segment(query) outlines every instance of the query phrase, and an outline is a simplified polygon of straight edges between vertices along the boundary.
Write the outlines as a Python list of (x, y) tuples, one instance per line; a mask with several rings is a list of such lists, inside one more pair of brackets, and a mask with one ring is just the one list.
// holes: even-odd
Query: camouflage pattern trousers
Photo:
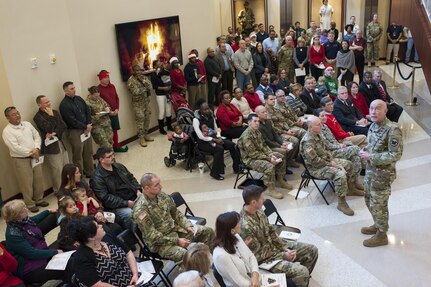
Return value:
[[(171, 237), (186, 238), (192, 242), (201, 242), (209, 246), (211, 251), (214, 249), (212, 244), (215, 236), (214, 232), (211, 228), (201, 225), (197, 225), (193, 228), (198, 228), (198, 229), (195, 235), (190, 232), (189, 233), (177, 232), (174, 231), (166, 236)], [(184, 256), (187, 251), (187, 249), (177, 245), (164, 245), (159, 248), (158, 252), (161, 257), (174, 261), (178, 263), (182, 261)]]
[(347, 182), (353, 182), (356, 180), (356, 176), (353, 172), (353, 167), (351, 162), (344, 159), (334, 158), (333, 160), (337, 163), (338, 167), (326, 166), (321, 168), (317, 170), (311, 169), (309, 167), (310, 174), (315, 177), (319, 179), (323, 179), (332, 180), (334, 184), (337, 196), (346, 196), (348, 189)]
[(350, 146), (349, 146), (332, 151), (332, 153), (333, 157), (338, 158), (345, 159), (351, 162), (353, 170), (351, 171), (357, 176), (355, 177), (359, 176), (359, 174), (362, 168), (362, 162), (360, 156), (359, 158), (359, 153), (360, 149), (358, 146), (354, 145)]
[(374, 224), (377, 229), (383, 232), (387, 232), (389, 228), (388, 221), (389, 220), (388, 203), (389, 197), (391, 193), (391, 185), (392, 181), (384, 180), (378, 180), (382, 178), (380, 174), (376, 172), (367, 169), (364, 180), (365, 197), (365, 203), (373, 218)]
[(291, 249), (296, 251), (296, 257), (295, 262), (290, 262), (286, 260), (283, 260), (273, 267), (269, 272), (276, 273), (285, 273), (287, 278), (291, 278), (298, 287), (307, 287), (309, 282), (311, 272), (312, 272), (316, 263), (318, 256), (318, 251), (317, 247), (311, 244), (304, 243), (300, 242), (291, 241), (287, 241), (284, 245), (284, 249)]
[(108, 125), (103, 126), (97, 125), (93, 126), (92, 131), (91, 129), (91, 134), (96, 144), (100, 146), (112, 147), (113, 144), (112, 129), (111, 125), (108, 121)]
[(151, 110), (150, 107), (150, 99), (148, 96), (144, 95), (142, 96), (134, 96), (132, 102), (133, 109), (135, 114), (135, 119), (138, 135), (140, 139), (147, 135), (150, 121)]
[(374, 62), (379, 60), (379, 42), (377, 41), (373, 42), (367, 42), (366, 55), (366, 60), (369, 62)]
[(284, 176), (286, 173), (286, 162), (285, 157), (282, 153), (274, 152), (274, 154), (277, 158), (281, 158), (284, 160), (280, 163), (279, 163), (274, 166), (270, 161), (264, 160), (255, 160), (250, 164), (250, 168), (258, 172), (263, 173), (263, 181), (266, 186), (273, 185), (275, 182), (275, 175), (279, 175)]

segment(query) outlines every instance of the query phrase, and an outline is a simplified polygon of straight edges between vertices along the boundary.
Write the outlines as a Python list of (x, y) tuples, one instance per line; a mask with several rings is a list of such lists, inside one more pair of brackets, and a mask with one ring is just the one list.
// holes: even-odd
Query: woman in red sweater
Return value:
[(325, 50), (323, 46), (321, 46), (320, 41), (320, 37), (316, 34), (313, 38), (313, 45), (310, 47), (309, 52), (309, 57), (311, 73), (314, 78), (318, 81), (318, 79), (323, 73), (323, 69), (319, 68), (319, 65), (323, 66), (323, 64), (325, 60)]
[(369, 109), (369, 108), (366, 101), (364, 97), (359, 91), (359, 86), (356, 82), (352, 81), (347, 84), (347, 87), (349, 95), (349, 99), (351, 99), (353, 104), (356, 106), (362, 115), (364, 117), (370, 120)]
[(4, 246), (0, 243), (0, 286), (22, 287), (26, 287), (22, 280), (15, 276), (11, 274), (17, 269), (18, 264), (16, 259), (8, 252)]
[(180, 69), (180, 65), (179, 61), (177, 57), (173, 57), (169, 60), (170, 66), (170, 76), (172, 84), (171, 91), (173, 94), (174, 92), (181, 93), (184, 97), (185, 95), (187, 86), (184, 74), (182, 70)]
[(227, 138), (232, 139), (239, 138), (246, 128), (243, 123), (243, 116), (241, 112), (231, 103), (231, 99), (230, 92), (225, 90), (221, 92), (219, 96), (221, 103), (218, 108), (216, 114), (217, 120), (220, 126), (221, 131), (221, 135)]

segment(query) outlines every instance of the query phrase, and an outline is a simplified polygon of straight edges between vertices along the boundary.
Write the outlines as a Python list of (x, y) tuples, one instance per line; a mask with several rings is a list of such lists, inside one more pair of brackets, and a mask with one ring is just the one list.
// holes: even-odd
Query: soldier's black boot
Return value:
[(163, 120), (158, 120), (159, 128), (159, 132), (164, 135), (168, 134), (167, 133), (164, 129), (164, 120), (162, 119)]
[(167, 130), (170, 131), (174, 131), (172, 125), (172, 117), (166, 117), (166, 122)]

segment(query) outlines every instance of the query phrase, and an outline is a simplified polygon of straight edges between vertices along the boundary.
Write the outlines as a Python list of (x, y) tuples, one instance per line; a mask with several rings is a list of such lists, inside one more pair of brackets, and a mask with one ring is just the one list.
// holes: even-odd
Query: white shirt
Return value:
[(232, 103), (243, 115), (245, 119), (251, 112), (252, 112), (248, 103), (245, 97), (241, 97), (241, 100), (239, 101), (235, 98), (234, 97), (231, 101), (231, 105)]
[(30, 156), (33, 149), (36, 148), (40, 149), (41, 145), (41, 140), (40, 136), (38, 132), (29, 122), (25, 121), (21, 121), (20, 125), (12, 125), (10, 122), (4, 129), (2, 135), (4, 141), (8, 148), (11, 157), (19, 157), (24, 158)]
[(235, 246), (236, 250), (236, 254), (229, 254), (223, 247), (214, 247), (213, 256), (214, 265), (218, 272), (223, 278), (224, 283), (228, 287), (250, 287), (250, 274), (253, 272), (258, 272), (258, 263), (256, 258), (239, 235), (237, 234), (234, 236), (239, 240)]

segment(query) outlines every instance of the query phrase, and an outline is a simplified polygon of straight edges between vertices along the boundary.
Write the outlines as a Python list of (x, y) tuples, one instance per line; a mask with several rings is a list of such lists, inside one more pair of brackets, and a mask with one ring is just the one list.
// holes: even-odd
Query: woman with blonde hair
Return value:
[(214, 286), (213, 280), (209, 273), (210, 273), (212, 257), (210, 251), (209, 247), (203, 243), (196, 243), (188, 249), (187, 253), (184, 255), (183, 262), (183, 267), (185, 271), (195, 270), (202, 274), (203, 279), (206, 287), (210, 287)]

